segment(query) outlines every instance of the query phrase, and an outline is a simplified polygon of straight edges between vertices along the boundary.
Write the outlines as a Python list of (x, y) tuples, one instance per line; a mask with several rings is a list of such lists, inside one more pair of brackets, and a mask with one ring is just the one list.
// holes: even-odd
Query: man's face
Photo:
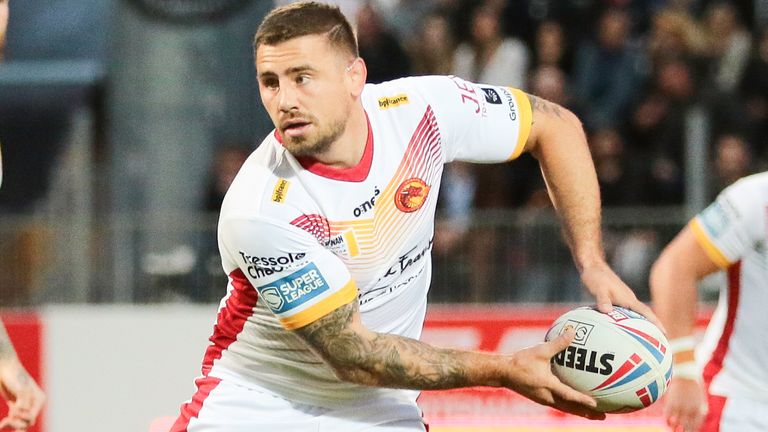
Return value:
[(295, 156), (312, 156), (327, 150), (343, 133), (354, 100), (346, 68), (353, 58), (332, 46), (325, 35), (310, 35), (292, 39), (276, 45), (259, 45), (256, 54), (256, 64), (261, 100), (282, 138), (284, 146)]

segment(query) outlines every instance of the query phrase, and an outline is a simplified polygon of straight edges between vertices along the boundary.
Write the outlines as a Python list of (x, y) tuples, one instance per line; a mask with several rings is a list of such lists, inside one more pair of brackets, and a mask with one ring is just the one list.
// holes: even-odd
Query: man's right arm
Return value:
[(593, 419), (602, 419), (605, 415), (590, 410), (596, 405), (593, 399), (563, 384), (551, 373), (550, 358), (568, 346), (573, 336), (569, 334), (508, 356), (477, 352), (440, 348), (412, 339), (395, 335), (372, 332), (362, 324), (356, 299), (314, 322), (295, 330), (332, 368), (341, 380), (368, 386), (425, 390), (434, 390), (476, 386), (506, 387), (538, 403), (554, 407), (563, 411)]
[(695, 220), (680, 232), (664, 250), (653, 266), (650, 277), (650, 287), (654, 309), (667, 330), (672, 350), (675, 370), (664, 407), (664, 414), (668, 424), (672, 429), (687, 432), (697, 431), (702, 423), (707, 410), (706, 400), (701, 382), (701, 374), (696, 365), (694, 355), (694, 330), (698, 299), (697, 290), (698, 282), (708, 275), (719, 270), (718, 265), (707, 253), (695, 234), (699, 222)]

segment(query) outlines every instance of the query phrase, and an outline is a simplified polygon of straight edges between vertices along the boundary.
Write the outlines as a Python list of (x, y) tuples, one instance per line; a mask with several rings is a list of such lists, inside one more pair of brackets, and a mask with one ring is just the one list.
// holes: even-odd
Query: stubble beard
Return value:
[(339, 139), (346, 127), (346, 119), (334, 122), (330, 127), (328, 132), (319, 136), (313, 140), (305, 136), (295, 137), (285, 137), (283, 144), (286, 149), (294, 156), (299, 158), (310, 157), (314, 157), (328, 151), (333, 143)]

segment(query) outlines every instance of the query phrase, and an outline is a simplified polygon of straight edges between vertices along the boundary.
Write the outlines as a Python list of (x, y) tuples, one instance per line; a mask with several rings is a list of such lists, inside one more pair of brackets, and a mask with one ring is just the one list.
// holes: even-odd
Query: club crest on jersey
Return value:
[(408, 213), (413, 212), (421, 208), (425, 202), (431, 188), (423, 180), (414, 177), (404, 181), (398, 187), (394, 197), (396, 207), (403, 212)]

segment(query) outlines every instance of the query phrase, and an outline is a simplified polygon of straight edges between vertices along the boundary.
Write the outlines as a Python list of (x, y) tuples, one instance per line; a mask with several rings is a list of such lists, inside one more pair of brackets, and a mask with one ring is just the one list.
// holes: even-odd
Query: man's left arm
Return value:
[(633, 292), (613, 271), (606, 262), (601, 237), (601, 209), (599, 188), (597, 178), (585, 135), (580, 121), (575, 114), (559, 105), (532, 95), (528, 95), (532, 110), (532, 127), (525, 147), (539, 162), (550, 197), (562, 221), (566, 239), (584, 284), (595, 298), (599, 309), (604, 312), (610, 311), (613, 304), (629, 308), (642, 314), (658, 325), (659, 321), (648, 306), (639, 301)]

